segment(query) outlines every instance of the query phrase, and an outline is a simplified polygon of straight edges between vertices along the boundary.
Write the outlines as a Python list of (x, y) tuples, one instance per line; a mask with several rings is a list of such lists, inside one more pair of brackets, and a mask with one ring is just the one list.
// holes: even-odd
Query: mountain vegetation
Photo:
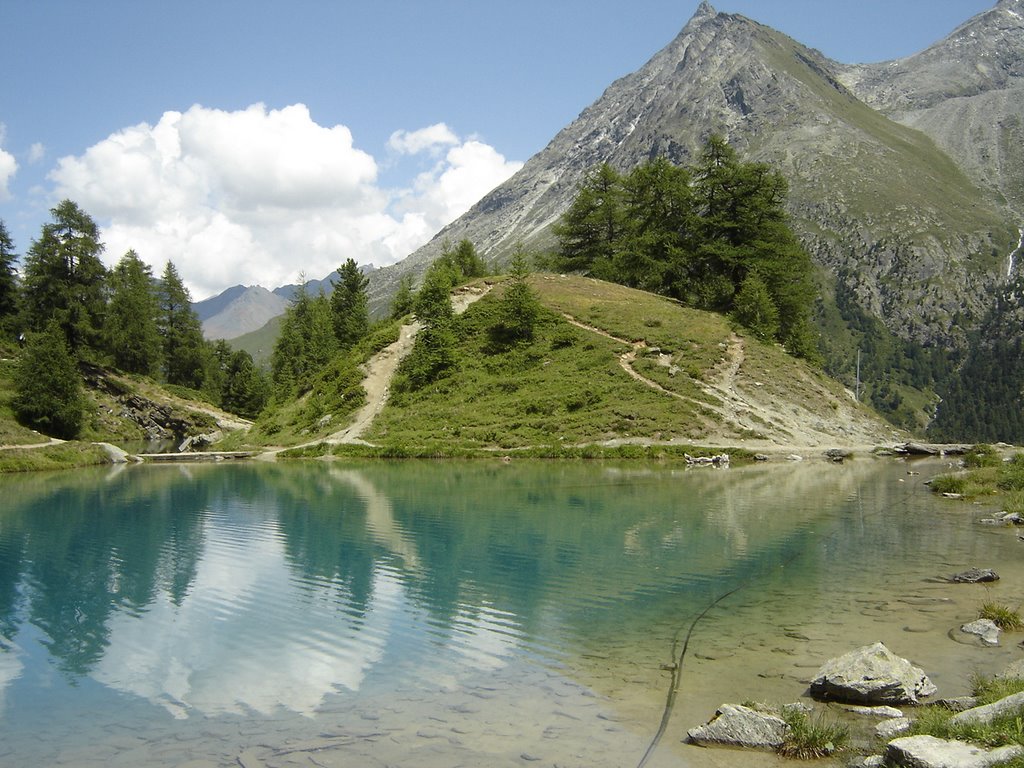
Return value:
[[(361, 365), (408, 326), (417, 329), (416, 343), (400, 367), (374, 439), (402, 443), (427, 438), (426, 420), (447, 425), (444, 437), (476, 446), (521, 447), (551, 439), (551, 424), (565, 422), (567, 439), (689, 433), (686, 429), (659, 429), (622, 403), (635, 399), (663, 426), (684, 412), (694, 430), (724, 437), (796, 434), (799, 424), (760, 425), (740, 413), (735, 374), (755, 364), (794, 376), (782, 349), (804, 360), (799, 377), (814, 377), (815, 363), (897, 425), (941, 439), (1023, 441), (1024, 311), (1020, 305), (1024, 171), (1024, 0), (1001, 0), (925, 51), (894, 63), (845, 66), (743, 16), (719, 13), (705, 1), (679, 35), (638, 71), (617, 81), (516, 174), (400, 265), (367, 273), (348, 258), (330, 280), (279, 289), (272, 296), (290, 303), (272, 326), (229, 343), (205, 341), (187, 289), (171, 261), (157, 278), (133, 250), (107, 271), (95, 222), (72, 201), (61, 201), (25, 255), (19, 280), (14, 243), (0, 221), (0, 328), (9, 340), (22, 334), (24, 349), (2, 371), (19, 391), (0, 394), (24, 424), (72, 435), (76, 420), (55, 403), (75, 403), (74, 384), (95, 365), (154, 380), (258, 420), (253, 439), (264, 441), (321, 435), (359, 407)], [(451, 308), (453, 287), (510, 268), (488, 296), (460, 317)], [(828, 389), (807, 389), (841, 411), (849, 404)], [(620, 288), (643, 319), (617, 314)], [(602, 386), (622, 372), (632, 379), (622, 390)], [(531, 264), (567, 274), (566, 278), (531, 273)], [(605, 408), (613, 403), (633, 416), (628, 420)], [(742, 394), (750, 402), (772, 385)], [(594, 292), (604, 297), (593, 306), (583, 299)], [(679, 346), (692, 335), (692, 357)]]
[(690, 167), (676, 166), (663, 156), (642, 164), (623, 176), (605, 163), (591, 172), (555, 230), (559, 239), (557, 267), (673, 297), (688, 306), (734, 314), (764, 340), (778, 340), (796, 355), (814, 358), (817, 350), (810, 330), (810, 313), (815, 295), (812, 261), (787, 224), (784, 208), (788, 184), (779, 172), (764, 163), (743, 162), (721, 137), (710, 137), (697, 163)]
[(10, 401), (13, 415), (26, 427), (60, 438), (74, 438), (90, 427), (84, 411), (83, 374), (103, 365), (122, 373), (156, 378), (218, 405), (227, 404), (243, 415), (256, 416), (266, 399), (265, 377), (247, 354), (237, 356), (222, 342), (217, 345), (205, 341), (187, 289), (171, 261), (158, 280), (136, 252), (128, 251), (109, 272), (100, 257), (104, 247), (94, 220), (74, 202), (66, 199), (51, 210), (52, 220), (46, 223), (25, 256), (20, 281), (14, 271), (14, 244), (0, 221), (0, 330), (21, 340), (23, 347), (11, 377), (14, 388)]
[[(1021, 262), (1019, 228), (1024, 216), (1024, 0), (1001, 0), (991, 9), (976, 16), (921, 53), (895, 62), (853, 66), (838, 63), (782, 34), (739, 15), (718, 12), (706, 1), (676, 37), (637, 71), (618, 80), (513, 176), (402, 263), (373, 273), (369, 289), (371, 306), (381, 311), (401, 280), (422, 275), (450, 240), (471, 239), (492, 264), (505, 265), (519, 243), (534, 252), (557, 251), (567, 271), (591, 269), (575, 257), (622, 271), (616, 279), (638, 286), (648, 278), (640, 251), (619, 249), (619, 256), (575, 253), (573, 239), (557, 234), (567, 212), (608, 242), (625, 236), (616, 217), (596, 218), (622, 205), (623, 180), (658, 157), (680, 169), (698, 166), (709, 136), (722, 136), (742, 163), (764, 163), (786, 180), (789, 192), (784, 205), (789, 225), (815, 265), (811, 335), (827, 370), (898, 424), (919, 430), (951, 413), (955, 390), (988, 392), (959, 382), (981, 342), (997, 300)], [(765, 334), (777, 334), (773, 313), (763, 299), (772, 282), (759, 273), (731, 310)], [(985, 422), (1002, 423), (1004, 401), (975, 398), (971, 406)], [(999, 439), (1022, 442), (1024, 434), (1008, 424)], [(643, 244), (652, 253), (666, 244), (652, 237)], [(740, 298), (742, 279), (732, 281), (734, 301)]]

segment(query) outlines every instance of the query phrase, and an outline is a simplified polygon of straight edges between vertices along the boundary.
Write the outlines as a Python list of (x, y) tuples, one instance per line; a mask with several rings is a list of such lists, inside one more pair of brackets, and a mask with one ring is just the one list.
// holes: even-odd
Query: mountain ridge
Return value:
[(973, 180), (926, 133), (891, 119), (861, 101), (841, 80), (842, 66), (779, 32), (740, 15), (720, 13), (705, 1), (678, 35), (636, 72), (620, 78), (514, 175), (398, 266), (381, 270), (371, 287), (373, 303), (380, 307), (400, 274), (421, 272), (439, 253), (443, 242), (469, 238), (491, 262), (501, 262), (517, 242), (541, 250), (554, 244), (551, 226), (568, 206), (586, 171), (604, 161), (623, 171), (660, 153), (677, 163), (691, 159), (711, 132), (725, 136), (746, 159), (766, 161), (780, 168), (791, 184), (789, 210), (795, 227), (817, 263), (831, 275), (849, 281), (861, 305), (901, 336), (927, 343), (963, 345), (966, 337), (954, 318), (976, 327), (1002, 277), (1000, 267), (1018, 234), (1007, 222), (1000, 200)]

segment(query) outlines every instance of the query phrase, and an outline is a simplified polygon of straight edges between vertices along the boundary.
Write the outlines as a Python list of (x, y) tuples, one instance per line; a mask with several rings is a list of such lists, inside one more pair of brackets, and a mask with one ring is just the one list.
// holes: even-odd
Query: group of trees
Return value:
[(201, 390), (208, 398), (243, 415), (256, 415), (266, 397), (266, 384), (245, 351), (232, 351), (223, 341), (215, 345), (204, 340), (199, 319), (192, 308), (190, 294), (172, 262), (168, 262), (159, 280), (136, 252), (129, 250), (110, 271), (99, 258), (104, 248), (95, 222), (75, 203), (66, 199), (51, 210), (52, 220), (43, 225), (39, 238), (32, 243), (24, 259), (20, 281), (14, 267), (14, 246), (4, 224), (0, 221), (0, 327), (6, 335), (18, 335), (25, 345), (16, 376), (15, 413), (25, 424), (60, 437), (75, 437), (83, 424), (80, 364), (84, 361), (108, 365), (125, 372), (157, 378), (167, 383)]
[(315, 296), (310, 295), (302, 281), (282, 320), (281, 330), (272, 353), (271, 372), (275, 394), (282, 399), (306, 388), (313, 376), (337, 354), (351, 349), (370, 333), (370, 324), (367, 291), (368, 281), (353, 259), (349, 259), (338, 269), (339, 281), (332, 282), (333, 290), (329, 297), (322, 292)]
[(586, 273), (595, 277), (670, 296), (690, 306), (732, 314), (758, 336), (780, 341), (795, 355), (814, 358), (816, 353), (809, 319), (815, 296), (812, 262), (787, 224), (784, 206), (788, 186), (781, 174), (764, 163), (742, 162), (722, 138), (710, 138), (695, 166), (681, 167), (660, 156), (623, 175), (605, 163), (591, 172), (555, 230), (560, 242), (555, 262), (561, 270)]

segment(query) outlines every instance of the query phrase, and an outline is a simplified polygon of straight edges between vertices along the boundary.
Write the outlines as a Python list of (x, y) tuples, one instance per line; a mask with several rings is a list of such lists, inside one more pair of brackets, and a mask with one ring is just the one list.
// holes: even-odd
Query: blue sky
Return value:
[[(462, 0), (348, 1), (184, 0), (157, 3), (134, 0), (0, 0), (0, 214), (23, 254), (61, 196), (77, 200), (102, 226), (110, 264), (132, 246), (159, 272), (167, 258), (173, 259), (198, 300), (236, 283), (276, 286), (300, 275), (320, 278), (347, 258), (384, 265), (403, 257), (537, 152), (615, 79), (635, 70), (675, 36), (696, 9), (698, 0), (519, 0), (513, 3)], [(878, 61), (909, 55), (940, 39), (968, 18), (995, 5), (989, 0), (720, 0), (716, 10), (747, 15), (843, 62)]]

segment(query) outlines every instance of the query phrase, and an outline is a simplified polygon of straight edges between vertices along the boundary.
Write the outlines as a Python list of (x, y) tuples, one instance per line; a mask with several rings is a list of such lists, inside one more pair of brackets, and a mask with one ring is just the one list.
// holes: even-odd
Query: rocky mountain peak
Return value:
[(718, 15), (718, 13), (712, 5), (706, 0), (702, 0), (696, 11), (687, 26), (694, 25), (698, 25)]
[[(1009, 238), (1002, 213), (925, 134), (897, 124), (858, 99), (842, 79), (854, 72), (777, 31), (737, 14), (719, 13), (704, 1), (677, 36), (637, 71), (617, 80), (515, 175), (398, 266), (380, 271), (371, 284), (371, 299), (380, 307), (402, 272), (422, 272), (440, 253), (443, 242), (468, 238), (491, 262), (501, 262), (517, 242), (542, 251), (555, 243), (551, 227), (567, 209), (586, 174), (603, 162), (625, 172), (658, 155), (680, 164), (692, 163), (711, 134), (723, 135), (744, 159), (768, 162), (781, 170), (790, 183), (789, 213), (816, 262), (834, 274), (846, 274), (858, 304), (903, 337), (944, 342), (957, 312), (978, 317), (996, 279), (995, 259), (976, 261), (977, 254), (1002, 253)], [(862, 85), (866, 76), (877, 78), (879, 89), (918, 97), (932, 85), (946, 82), (946, 67), (969, 74), (970, 65), (1011, 72), (1024, 47), (1017, 39), (1015, 12), (1023, 0), (1012, 0), (969, 21), (945, 40), (915, 57), (855, 73), (849, 82)], [(1007, 36), (1009, 51), (999, 51), (987, 38), (998, 33)], [(960, 56), (952, 54), (949, 41), (963, 37)]]

